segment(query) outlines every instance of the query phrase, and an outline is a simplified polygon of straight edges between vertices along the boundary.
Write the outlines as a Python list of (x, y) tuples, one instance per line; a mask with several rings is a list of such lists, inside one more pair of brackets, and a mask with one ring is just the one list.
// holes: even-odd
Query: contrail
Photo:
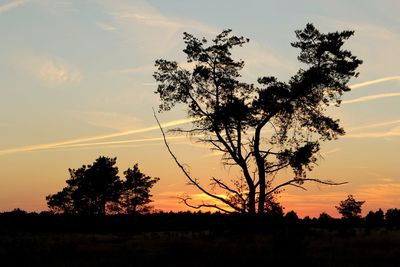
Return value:
[(393, 97), (400, 96), (400, 93), (381, 93), (383, 94), (370, 95), (357, 98), (349, 100), (343, 101), (342, 100), (342, 104), (348, 104), (362, 102), (369, 101), (382, 98)]
[[(58, 148), (65, 148), (84, 147), (88, 146), (107, 145), (123, 144), (132, 143), (139, 143), (146, 142), (163, 141), (163, 138), (159, 137), (155, 138), (146, 138), (138, 139), (122, 140), (118, 141), (98, 142), (86, 143), (74, 144), (59, 146), (56, 147)], [(186, 136), (172, 136), (174, 137), (170, 137), (167, 139), (172, 140), (186, 138)]]
[[(0, 150), (0, 155), (41, 150), (65, 147), (68, 147), (74, 145), (74, 147), (84, 146), (104, 145), (105, 143), (112, 144), (108, 142), (86, 143), (100, 140), (112, 138), (147, 132), (159, 129), (160, 128), (156, 125), (150, 127), (139, 129), (125, 131), (112, 134), (95, 136), (76, 139), (52, 143), (27, 146), (20, 147)], [(345, 101), (341, 102), (344, 104), (362, 102), (392, 96), (400, 96), (400, 93), (387, 93), (383, 94), (367, 96)], [(400, 76), (390, 76), (382, 78), (368, 81), (361, 83), (355, 84), (348, 86), (352, 89), (356, 89), (367, 86), (392, 80), (400, 80)], [(190, 118), (188, 119), (181, 119), (172, 121), (162, 124), (162, 128), (166, 128), (183, 124), (199, 120), (201, 119), (197, 119)], [(15, 1), (21, 3), (26, 1)], [(113, 141), (116, 142), (124, 142), (122, 141)], [(79, 142), (84, 144), (81, 144), (78, 146)], [(126, 140), (131, 142), (133, 140)]]
[(363, 133), (349, 134), (342, 137), (343, 138), (373, 138), (392, 137), (396, 137), (400, 136), (400, 129), (396, 128), (386, 132), (379, 132)]
[(362, 129), (373, 128), (395, 124), (396, 124), (400, 123), (400, 120), (393, 120), (395, 121), (390, 121), (379, 123), (364, 125), (359, 126), (350, 128), (348, 130), (349, 132)]
[(372, 80), (360, 83), (354, 84), (349, 86), (352, 90), (364, 87), (371, 85), (388, 81), (395, 80), (400, 80), (400, 76), (388, 76), (383, 78)]
[[(52, 143), (35, 145), (31, 146), (27, 146), (15, 148), (0, 150), (0, 155), (15, 153), (32, 151), (48, 149), (75, 144), (89, 142), (118, 137), (134, 134), (147, 132), (159, 129), (158, 125), (153, 126), (140, 129), (130, 130), (112, 134), (96, 136), (89, 137)], [(198, 121), (199, 119), (190, 118), (188, 119), (181, 119), (172, 121), (162, 124), (162, 128), (166, 128), (179, 125), (184, 124), (195, 121)]]

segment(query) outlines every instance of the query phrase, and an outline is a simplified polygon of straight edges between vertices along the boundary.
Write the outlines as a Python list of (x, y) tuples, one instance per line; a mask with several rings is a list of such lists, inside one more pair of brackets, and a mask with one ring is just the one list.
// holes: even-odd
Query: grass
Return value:
[(294, 265), (319, 266), (400, 266), (400, 230), (375, 229), (371, 230), (350, 228), (338, 230), (278, 228), (274, 231), (258, 233), (229, 232), (189, 231), (184, 232), (176, 231), (148, 232), (132, 234), (126, 233), (117, 234), (105, 233), (45, 233), (10, 232), (0, 234), (0, 266), (6, 266), (250, 266), (254, 265), (261, 266), (277, 265), (284, 266)]

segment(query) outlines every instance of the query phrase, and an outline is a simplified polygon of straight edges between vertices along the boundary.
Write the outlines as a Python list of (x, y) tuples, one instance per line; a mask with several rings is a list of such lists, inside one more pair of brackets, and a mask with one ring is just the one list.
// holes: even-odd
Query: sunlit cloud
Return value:
[(154, 64), (149, 64), (145, 65), (136, 67), (119, 69), (110, 71), (111, 74), (135, 74), (140, 73), (138, 74), (148, 73), (152, 73), (155, 69)]
[(379, 94), (364, 96), (357, 98), (349, 100), (342, 101), (342, 104), (348, 104), (364, 102), (378, 99), (392, 97), (396, 97), (400, 96), (400, 93), (381, 93), (383, 94)]
[(19, 70), (28, 74), (33, 78), (38, 80), (45, 85), (50, 87), (54, 87), (66, 84), (79, 83), (83, 79), (83, 75), (77, 66), (58, 56), (34, 50), (22, 50), (17, 53), (11, 55), (15, 65)]
[[(144, 128), (125, 131), (112, 134), (94, 136), (65, 141), (36, 145), (7, 149), (0, 150), (0, 155), (11, 154), (15, 153), (42, 150), (60, 147), (61, 146), (65, 146), (74, 144), (90, 142), (118, 137), (148, 132), (160, 129), (158, 125), (153, 126)], [(161, 125), (164, 128), (166, 128), (184, 124), (198, 120), (199, 119), (188, 118), (190, 119), (181, 119), (168, 122)]]
[(344, 136), (341, 138), (375, 138), (392, 137), (396, 137), (400, 136), (400, 127), (397, 127), (385, 132), (369, 132), (355, 133), (351, 133)]
[(386, 77), (378, 79), (368, 81), (360, 83), (350, 85), (349, 87), (353, 90), (368, 86), (384, 82), (396, 80), (400, 80), (400, 76), (388, 76), (390, 77)]
[(395, 124), (399, 124), (400, 122), (400, 120), (392, 120), (394, 121), (389, 121), (380, 123), (376, 123), (372, 124), (358, 126), (350, 128), (347, 130), (350, 132), (363, 129), (375, 128), (379, 128), (379, 127), (391, 125)]
[(50, 59), (43, 62), (39, 68), (38, 72), (39, 78), (49, 85), (60, 85), (64, 83), (71, 82), (77, 82), (82, 81), (83, 77), (80, 71), (76, 67), (66, 64), (59, 60)]
[(116, 18), (122, 20), (130, 20), (140, 24), (146, 27), (150, 27), (163, 28), (172, 31), (178, 31), (181, 29), (185, 29), (190, 28), (198, 30), (202, 32), (213, 34), (217, 32), (214, 28), (198, 22), (193, 20), (172, 18), (162, 15), (156, 10), (152, 6), (147, 6), (144, 10), (139, 11), (128, 11), (126, 10), (112, 13)]
[(100, 22), (96, 22), (96, 26), (102, 30), (104, 31), (111, 32), (116, 30), (116, 27), (110, 25), (105, 23)]
[(120, 13), (116, 13), (115, 15), (123, 19), (132, 19), (138, 22), (147, 26), (158, 27), (172, 28), (175, 29), (181, 27), (182, 27), (182, 25), (175, 21), (164, 16), (159, 16), (147, 14), (142, 14), (130, 12), (122, 12)]
[(366, 200), (366, 205), (370, 206), (371, 209), (376, 209), (381, 208), (385, 209), (397, 207), (400, 205), (400, 202), (398, 196), (400, 193), (400, 184), (393, 182), (389, 182), (390, 178), (384, 178), (387, 182), (371, 184), (361, 185), (357, 192), (358, 195), (361, 200)]
[[(133, 139), (116, 141), (100, 142), (85, 143), (73, 144), (58, 146), (56, 147), (67, 148), (76, 148), (92, 146), (96, 146), (115, 145), (120, 144), (139, 143), (156, 142), (160, 142), (164, 140), (162, 137), (158, 137), (154, 138), (149, 138)], [(174, 137), (169, 137), (168, 140), (173, 140), (186, 138), (186, 136), (172, 136)]]
[(328, 151), (321, 153), (324, 157), (325, 156), (331, 154), (336, 153), (341, 151), (341, 148), (336, 148), (332, 149)]
[(4, 4), (1, 4), (0, 7), (0, 14), (7, 12), (20, 6), (27, 3), (29, 1), (27, 0), (12, 0)]
[(135, 117), (123, 114), (113, 112), (87, 111), (85, 112), (73, 112), (73, 114), (77, 119), (97, 127), (111, 129), (119, 131), (126, 131), (132, 129), (132, 125), (138, 125), (139, 120)]

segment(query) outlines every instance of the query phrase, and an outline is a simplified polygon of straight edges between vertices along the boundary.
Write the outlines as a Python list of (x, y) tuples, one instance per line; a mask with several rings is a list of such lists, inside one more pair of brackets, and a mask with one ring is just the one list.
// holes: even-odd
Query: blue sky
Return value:
[[(270, 75), (286, 80), (302, 66), (296, 61), (297, 51), (289, 45), (295, 39), (294, 30), (303, 28), (307, 22), (311, 22), (322, 31), (355, 30), (355, 34), (345, 46), (364, 61), (358, 79), (352, 81), (355, 90), (345, 95), (342, 108), (330, 112), (340, 119), (348, 134), (340, 140), (323, 144), (322, 160), (313, 175), (351, 182), (347, 186), (322, 188), (311, 184), (308, 192), (286, 191), (282, 197), (282, 204), (306, 214), (316, 214), (324, 210), (334, 213), (333, 206), (350, 193), (365, 199), (367, 208), (400, 206), (397, 196), (400, 192), (399, 159), (396, 155), (400, 140), (400, 60), (400, 19), (398, 15), (400, 2), (396, 1), (167, 1), (90, 1), (24, 0), (0, 1), (0, 30), (2, 37), (0, 48), (0, 133), (0, 211), (18, 207), (30, 210), (42, 210), (46, 208), (44, 196), (62, 189), (68, 174), (67, 169), (90, 163), (99, 155), (117, 156), (121, 171), (138, 161), (144, 173), (162, 178), (155, 190), (156, 205), (165, 209), (177, 209), (179, 203), (174, 197), (183, 192), (197, 193), (185, 185), (185, 181), (163, 147), (157, 129), (140, 130), (155, 125), (151, 107), (157, 107), (158, 101), (152, 76), (154, 61), (159, 58), (173, 59), (184, 63), (182, 35), (184, 31), (211, 38), (223, 29), (231, 28), (235, 34), (250, 37), (250, 43), (234, 53), (247, 63), (242, 78), (254, 83), (259, 76)], [(219, 163), (219, 156), (209, 156), (209, 150), (183, 138), (172, 139), (177, 151), (206, 182), (211, 173), (227, 173)], [(160, 119), (165, 123), (187, 118), (182, 108), (172, 112), (161, 114)], [(200, 166), (210, 166), (208, 171)]]

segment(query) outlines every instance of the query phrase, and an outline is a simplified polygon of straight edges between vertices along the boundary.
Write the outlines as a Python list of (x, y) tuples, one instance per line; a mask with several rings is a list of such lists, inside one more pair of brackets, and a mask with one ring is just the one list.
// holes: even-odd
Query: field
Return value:
[[(400, 230), (383, 227), (378, 228), (352, 227), (321, 227), (307, 226), (299, 224), (265, 225), (265, 229), (260, 228), (243, 230), (246, 224), (225, 224), (218, 222), (215, 227), (210, 227), (213, 223), (204, 221), (204, 226), (195, 225), (182, 230), (171, 229), (171, 224), (166, 227), (153, 227), (155, 231), (147, 229), (138, 231), (138, 224), (132, 224), (133, 228), (128, 230), (122, 225), (119, 229), (118, 224), (107, 222), (107, 228), (100, 228), (98, 224), (89, 230), (92, 220), (87, 220), (82, 224), (89, 227), (79, 230), (73, 227), (65, 227), (71, 223), (60, 224), (58, 229), (56, 224), (46, 230), (38, 225), (24, 229), (14, 222), (0, 233), (0, 266), (254, 266), (288, 265), (309, 266), (400, 266)], [(142, 219), (137, 223), (144, 223)], [(27, 221), (32, 223), (32, 218)]]

